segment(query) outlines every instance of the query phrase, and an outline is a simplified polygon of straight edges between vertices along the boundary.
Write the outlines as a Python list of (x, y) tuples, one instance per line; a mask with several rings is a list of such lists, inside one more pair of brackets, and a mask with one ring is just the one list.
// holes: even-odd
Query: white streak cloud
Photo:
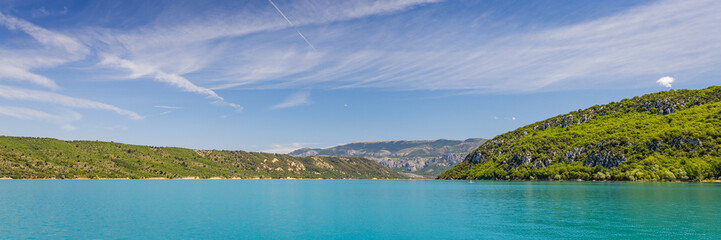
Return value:
[[(566, 22), (549, 27), (542, 25), (522, 32), (506, 31), (495, 34), (486, 33), (484, 28), (471, 28), (467, 25), (453, 23), (465, 22), (473, 16), (451, 15), (441, 19), (435, 17), (449, 9), (433, 9), (432, 1), (371, 1), (299, 1), (282, 3), (282, 11), (271, 1), (251, 9), (213, 9), (213, 14), (181, 14), (171, 11), (158, 13), (159, 17), (145, 25), (119, 29), (96, 27), (83, 28), (66, 35), (44, 29), (23, 20), (0, 14), (0, 26), (25, 33), (39, 43), (39, 50), (25, 49), (21, 51), (1, 49), (0, 68), (0, 78), (24, 81), (51, 89), (60, 88), (53, 80), (31, 71), (40, 68), (51, 68), (89, 56), (97, 56), (97, 65), (124, 79), (146, 79), (164, 83), (174, 88), (204, 96), (214, 104), (241, 110), (240, 105), (226, 101), (223, 89), (232, 88), (255, 89), (376, 88), (408, 90), (462, 90), (466, 92), (487, 92), (550, 91), (562, 89), (579, 89), (622, 84), (648, 86), (659, 73), (708, 73), (721, 64), (721, 2), (712, 0), (684, 1), (659, 1), (583, 22)], [(271, 107), (276, 109), (296, 106), (309, 103), (309, 93), (291, 95), (283, 102)], [(308, 52), (306, 35), (323, 48)], [(301, 28), (306, 45), (297, 40)], [(366, 21), (347, 21), (376, 15)], [(392, 13), (419, 8), (397, 16)]]
[[(381, 25), (325, 26), (318, 31), (304, 30), (307, 35), (324, 33), (314, 40), (325, 47), (317, 60), (301, 54), (291, 54), (268, 59), (264, 56), (280, 55), (288, 50), (275, 42), (259, 43), (266, 55), (237, 47), (243, 57), (233, 58), (248, 65), (239, 64), (242, 72), (228, 72), (232, 75), (215, 89), (234, 87), (247, 88), (295, 88), (311, 86), (315, 88), (361, 88), (366, 87), (407, 90), (469, 90), (473, 92), (489, 92), (548, 91), (568, 89), (584, 89), (622, 84), (629, 86), (650, 84), (642, 79), (663, 72), (680, 72), (700, 74), (718, 70), (714, 67), (721, 64), (721, 28), (717, 27), (721, 19), (721, 1), (662, 1), (630, 9), (601, 18), (550, 28), (484, 37), (475, 37), (481, 34), (464, 26), (441, 24), (428, 24), (424, 21), (433, 16), (420, 14), (414, 18), (407, 17)], [(280, 60), (304, 65), (296, 67), (277, 66), (273, 61)], [(294, 21), (307, 24), (311, 21)]]
[(65, 110), (59, 113), (55, 114), (28, 108), (21, 107), (5, 106), (0, 106), (0, 115), (3, 115), (20, 119), (27, 120), (42, 120), (58, 124), (60, 128), (66, 131), (73, 131), (78, 128), (68, 123), (70, 122), (80, 120), (82, 117), (82, 115), (78, 113), (73, 111)]
[[(312, 4), (294, 2), (284, 7), (284, 11), (280, 11), (274, 3), (267, 10), (278, 10), (286, 22), (279, 22), (276, 13), (256, 9), (227, 12), (219, 11), (209, 18), (160, 21), (145, 27), (127, 30), (105, 29), (90, 29), (82, 38), (84, 42), (95, 47), (101, 57), (100, 66), (128, 71), (131, 73), (124, 77), (132, 79), (147, 77), (187, 91), (205, 95), (217, 105), (226, 106), (241, 110), (242, 106), (226, 101), (211, 88), (202, 87), (193, 82), (209, 82), (220, 83), (220, 89), (259, 82), (272, 81), (280, 77), (310, 70), (320, 64), (319, 57), (323, 53), (312, 53), (296, 54), (293, 48), (272, 46), (275, 52), (266, 52), (254, 53), (246, 51), (260, 47), (251, 43), (233, 41), (237, 37), (277, 31), (292, 27), (312, 47), (307, 39), (296, 27), (329, 23), (400, 11), (422, 4), (437, 1), (433, 0), (398, 0), (396, 1), (351, 1), (347, 2), (327, 1), (319, 1)], [(186, 74), (206, 70), (211, 67), (216, 76), (205, 79), (187, 79)], [(267, 58), (264, 62), (257, 59), (276, 54), (290, 61), (280, 61), (276, 58)], [(287, 53), (305, 58), (300, 61), (290, 56), (283, 56)], [(295, 21), (291, 22), (285, 14), (293, 14)], [(235, 46), (244, 46), (242, 51), (235, 51)], [(284, 66), (282, 62), (291, 62)], [(268, 42), (266, 38), (260, 42)], [(255, 66), (249, 68), (247, 64)]]
[(20, 119), (35, 120), (45, 120), (65, 122), (70, 121), (75, 121), (80, 119), (83, 117), (79, 113), (71, 111), (67, 111), (62, 114), (53, 114), (41, 111), (28, 108), (21, 107), (5, 106), (0, 106), (0, 115), (8, 116)]
[(71, 37), (42, 28), (24, 20), (19, 19), (0, 13), (0, 26), (3, 26), (12, 31), (18, 30), (26, 34), (39, 43), (39, 46), (25, 49), (0, 49), (0, 79), (10, 79), (28, 82), (51, 89), (57, 90), (59, 87), (56, 82), (46, 77), (30, 72), (34, 69), (49, 68), (58, 66), (64, 63), (78, 60), (90, 53), (89, 49), (81, 43)]
[(309, 92), (298, 92), (300, 93), (296, 93), (289, 96), (282, 102), (273, 106), (272, 105), (272, 109), (279, 109), (293, 107), (301, 105), (308, 104), (311, 102), (309, 98), (310, 94)]
[(71, 97), (55, 93), (11, 87), (0, 85), (0, 98), (15, 100), (30, 101), (39, 102), (75, 108), (103, 110), (111, 111), (121, 115), (125, 115), (131, 119), (136, 120), (142, 119), (143, 117), (134, 112), (116, 107), (112, 105), (84, 99)]
[(201, 94), (213, 100), (212, 104), (231, 107), (239, 111), (243, 109), (241, 105), (227, 102), (214, 91), (208, 88), (201, 87), (196, 85), (189, 80), (177, 74), (169, 74), (146, 65), (140, 65), (125, 59), (121, 59), (112, 55), (105, 55), (100, 64), (112, 67), (123, 69), (130, 71), (130, 75), (128, 77), (133, 79), (142, 77), (152, 75), (154, 80), (165, 83), (185, 91)]
[(4, 15), (0, 12), (0, 25), (3, 25), (11, 30), (19, 30), (29, 35), (37, 41), (46, 45), (52, 46), (64, 49), (67, 53), (81, 55), (87, 55), (90, 51), (87, 47), (74, 39), (65, 35), (54, 32), (35, 25), (27, 21)]
[(176, 106), (172, 106), (156, 105), (158, 106), (153, 106), (157, 108), (168, 109), (179, 109), (181, 108)]
[(315, 50), (315, 48), (301, 32), (295, 26), (288, 18), (272, 0), (268, 0), (269, 2), (278, 12), (288, 23), (291, 27), (293, 27), (301, 38), (309, 45), (311, 49)]
[(56, 82), (46, 77), (32, 73), (26, 68), (25, 68), (3, 64), (4, 65), (0, 65), (0, 79), (2, 78), (13, 79), (23, 81), (27, 81), (31, 83), (51, 89), (57, 90), (59, 87)]

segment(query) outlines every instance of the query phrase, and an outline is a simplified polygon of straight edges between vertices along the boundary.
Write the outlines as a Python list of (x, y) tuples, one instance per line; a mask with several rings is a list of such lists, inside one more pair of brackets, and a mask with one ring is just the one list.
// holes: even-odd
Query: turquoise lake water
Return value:
[(703, 183), (548, 182), (439, 181), (429, 180), (1, 180), (0, 185), (0, 238), (5, 239), (325, 239), (534, 239), (560, 238), (603, 239), (721, 239), (721, 184)]

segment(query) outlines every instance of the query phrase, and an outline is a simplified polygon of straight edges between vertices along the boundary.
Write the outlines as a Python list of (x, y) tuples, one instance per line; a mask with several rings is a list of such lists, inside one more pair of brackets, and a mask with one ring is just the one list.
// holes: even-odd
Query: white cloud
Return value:
[(169, 74), (154, 68), (148, 65), (140, 65), (128, 60), (119, 58), (115, 56), (105, 54), (100, 63), (102, 65), (123, 69), (130, 71), (130, 75), (128, 77), (133, 79), (151, 75), (155, 81), (166, 83), (185, 91), (201, 94), (213, 100), (212, 104), (231, 107), (239, 111), (243, 109), (240, 105), (227, 102), (214, 91), (208, 88), (201, 87), (196, 85), (189, 80), (177, 74)]
[(309, 92), (300, 92), (291, 95), (286, 98), (283, 102), (272, 106), (272, 109), (277, 109), (293, 107), (305, 104), (309, 104), (311, 102), (309, 98), (310, 94)]
[(223, 101), (223, 98), (217, 95), (213, 90), (206, 88), (200, 87), (194, 84), (187, 79), (181, 76), (174, 74), (168, 74), (163, 72), (159, 72), (155, 75), (154, 79), (161, 82), (164, 82), (181, 89), (190, 92), (198, 93), (204, 95), (205, 95), (209, 98), (217, 100)]
[(513, 121), (517, 120), (516, 117), (512, 117), (511, 120)]
[(98, 64), (100, 65), (124, 70), (129, 71), (129, 75), (125, 78), (135, 79), (146, 76), (150, 75), (156, 72), (156, 71), (151, 65), (147, 64), (140, 65), (128, 60), (119, 58), (117, 56), (106, 54), (101, 55), (101, 60)]
[(11, 87), (0, 85), (0, 98), (15, 100), (30, 101), (39, 102), (75, 108), (90, 109), (105, 110), (112, 111), (118, 114), (127, 116), (131, 119), (136, 120), (142, 119), (143, 117), (134, 112), (116, 107), (112, 105), (84, 99), (71, 97), (55, 93)]
[[(317, 57), (323, 53), (302, 53), (294, 56), (315, 58), (300, 61), (296, 58), (289, 59), (289, 64), (284, 64), (276, 58), (260, 61), (256, 58), (268, 56), (269, 52), (248, 53), (259, 46), (248, 47), (247, 43), (237, 43), (229, 41), (235, 37), (293, 27), (343, 21), (373, 15), (401, 11), (417, 5), (436, 1), (428, 0), (366, 1), (341, 2), (333, 1), (319, 1), (312, 4), (293, 2), (284, 6), (283, 17), (287, 19), (292, 15), (294, 19), (290, 26), (277, 16), (271, 4), (267, 5), (269, 11), (261, 11), (257, 9), (245, 9), (229, 12), (218, 11), (210, 18), (159, 21), (145, 27), (129, 30), (91, 29), (81, 37), (85, 42), (96, 47), (102, 58), (100, 66), (131, 71), (127, 78), (149, 77), (186, 91), (205, 95), (217, 105), (226, 106), (241, 110), (242, 106), (227, 102), (210, 88), (202, 87), (182, 75), (203, 70), (210, 66), (224, 78), (233, 79), (222, 84), (223, 88), (237, 86), (262, 80), (270, 80), (297, 72), (304, 71), (318, 63)], [(228, 48), (235, 45), (242, 46), (242, 53)], [(295, 52), (286, 48), (278, 52), (285, 54)], [(251, 63), (255, 68), (244, 67)], [(220, 80), (203, 79), (208, 82)], [(259, 42), (269, 42), (265, 39)]]
[(670, 76), (666, 76), (657, 80), (656, 83), (660, 85), (665, 87), (670, 88), (672, 87), (672, 83), (674, 83), (676, 79)]
[(8, 116), (20, 119), (45, 120), (64, 121), (73, 121), (81, 119), (83, 117), (79, 113), (70, 111), (66, 111), (66, 113), (61, 115), (57, 114), (52, 114), (32, 109), (20, 107), (4, 106), (0, 106), (0, 115)]
[[(27, 120), (42, 120), (57, 124), (58, 124), (60, 128), (66, 131), (73, 131), (78, 128), (68, 123), (70, 122), (80, 120), (82, 117), (82, 115), (76, 112), (67, 110), (62, 111), (59, 113), (55, 114), (28, 108), (21, 107), (5, 106), (0, 106), (0, 115), (3, 115), (20, 119)], [(5, 134), (8, 132), (0, 132), (0, 133)]]
[(42, 28), (24, 20), (4, 15), (0, 12), (0, 24), (5, 26), (11, 30), (19, 30), (24, 32), (29, 35), (37, 41), (46, 45), (57, 47), (65, 49), (67, 53), (79, 55), (87, 55), (90, 51), (87, 47), (73, 38)]
[[(0, 49), (0, 78), (24, 81), (51, 89), (59, 89), (58, 84), (50, 78), (31, 72), (37, 69), (55, 67), (91, 56), (98, 56), (98, 67), (112, 70), (125, 79), (147, 78), (181, 90), (205, 96), (214, 104), (241, 110), (241, 105), (225, 101), (222, 89), (231, 88), (263, 89), (274, 88), (356, 88), (367, 87), (410, 90), (466, 90), (470, 92), (499, 91), (513, 92), (589, 88), (622, 82), (626, 84), (649, 84), (642, 76), (654, 76), (661, 72), (696, 72), (714, 71), (721, 62), (721, 13), (721, 2), (712, 0), (686, 1), (659, 1), (593, 20), (547, 28), (539, 27), (530, 32), (505, 32), (488, 37), (484, 31), (433, 18), (438, 13), (426, 8), (395, 18), (390, 14), (435, 2), (422, 0), (414, 1), (341, 1), (319, 0), (311, 3), (301, 1), (285, 3), (281, 6), (287, 21), (269, 4), (263, 8), (228, 11), (218, 10), (212, 15), (179, 14), (171, 11), (159, 13), (160, 17), (147, 25), (135, 28), (111, 29), (92, 27), (65, 31), (73, 34), (63, 34), (42, 28), (20, 19), (0, 14), (0, 26), (25, 33), (39, 43), (38, 49)], [(287, 24), (289, 20), (320, 48), (316, 51), (309, 51)], [(310, 102), (307, 93), (291, 97), (271, 108), (291, 107)], [(382, 14), (383, 25), (373, 21), (344, 21)]]
[(4, 78), (23, 81), (27, 81), (31, 83), (51, 89), (59, 90), (59, 86), (52, 80), (46, 77), (32, 73), (26, 68), (11, 65), (2, 63), (4, 64), (0, 66), (0, 79)]
[[(51, 69), (81, 60), (98, 61), (96, 66), (120, 70), (129, 74), (123, 77), (129, 79), (148, 78), (188, 92), (197, 93), (210, 99), (212, 104), (230, 107), (238, 111), (243, 110), (240, 105), (228, 102), (211, 88), (203, 87), (193, 81), (236, 86), (248, 82), (262, 82), (310, 70), (322, 63), (323, 52), (312, 53), (286, 48), (280, 49), (270, 43), (267, 49), (276, 49), (271, 56), (263, 61), (255, 61), (257, 57), (270, 56), (264, 52), (244, 51), (250, 58), (226, 51), (232, 47), (242, 46), (249, 49), (257, 49), (243, 42), (234, 42), (233, 38), (288, 28), (286, 24), (277, 21), (277, 16), (251, 9), (243, 13), (234, 11), (183, 21), (160, 21), (135, 29), (109, 29), (93, 28), (63, 29), (64, 33), (49, 30), (22, 19), (0, 13), (0, 27), (23, 33), (23, 49), (0, 47), (0, 79), (25, 82), (53, 90), (60, 90), (60, 85), (54, 80), (33, 71)], [(295, 2), (283, 7), (286, 14), (293, 19), (293, 24), (300, 27), (348, 20), (378, 14), (385, 14), (403, 10), (432, 1), (426, 0), (399, 0), (382, 2), (370, 1), (334, 2), (329, 1), (310, 4)], [(0, 85), (0, 98), (21, 101), (29, 101), (75, 108), (111, 111), (135, 120), (144, 118), (137, 113), (108, 104), (50, 92)], [(67, 116), (48, 113), (32, 109), (12, 107), (4, 107), (3, 115), (26, 119), (51, 119), (67, 121)], [(309, 103), (307, 92), (289, 97), (286, 102), (276, 105), (275, 108), (285, 108)], [(208, 69), (210, 65), (218, 74), (217, 79), (189, 79), (186, 74)], [(57, 11), (41, 8), (36, 10), (41, 15), (67, 14), (67, 8)], [(71, 124), (63, 124), (62, 129), (75, 130)], [(250, 68), (243, 68), (247, 63), (259, 62)], [(177, 19), (185, 19), (179, 15)], [(299, 57), (304, 61), (297, 61)]]
[(78, 128), (74, 126), (69, 124), (63, 124), (62, 126), (61, 124), (61, 129), (65, 130), (66, 131), (73, 131), (77, 129)]
[[(509, 92), (591, 88), (622, 83), (626, 85), (649, 84), (641, 80), (645, 76), (671, 71), (701, 73), (715, 70), (721, 63), (721, 28), (717, 27), (721, 19), (721, 1), (661, 1), (594, 20), (569, 25), (526, 32), (500, 35), (479, 40), (476, 36), (480, 34), (462, 26), (426, 24), (423, 31), (405, 31), (409, 26), (422, 24), (431, 16), (419, 16), (396, 24), (372, 25), (374, 35), (369, 36), (369, 26), (358, 24), (350, 28), (346, 26), (327, 26), (315, 33), (304, 29), (305, 35), (316, 35), (314, 43), (323, 45), (318, 59), (309, 59), (307, 55), (296, 54), (266, 59), (263, 54), (243, 54), (237, 58), (250, 65), (241, 64), (242, 73), (231, 73), (238, 78), (229, 78), (217, 88), (232, 87), (263, 88), (296, 88), (300, 87), (351, 88), (367, 87), (412, 90), (470, 90), (474, 92), (492, 91)], [(273, 68), (273, 74), (255, 75), (252, 79), (247, 77), (255, 70), (274, 65), (279, 61), (305, 65), (295, 68), (280, 66)], [(268, 54), (275, 54), (272, 45), (280, 52), (286, 51), (275, 42), (261, 43)], [(370, 40), (375, 38), (386, 39), (350, 48), (348, 42), (358, 39)]]
[(24, 49), (0, 49), (0, 55), (3, 56), (0, 60), (0, 79), (9, 79), (29, 82), (41, 86), (55, 90), (60, 88), (56, 82), (46, 77), (31, 72), (30, 70), (55, 67), (65, 63), (75, 61), (83, 58), (91, 52), (86, 46), (71, 37), (42, 28), (24, 20), (19, 19), (0, 13), (0, 26), (3, 26), (12, 31), (18, 30), (26, 34), (39, 43), (36, 47), (30, 42), (31, 47)]
[(309, 145), (313, 145), (313, 143), (305, 143), (295, 142), (297, 143), (283, 144), (272, 144), (270, 149), (260, 151), (262, 152), (271, 153), (277, 153), (286, 154), (298, 149), (306, 147)]
[(153, 106), (157, 108), (168, 109), (179, 109), (181, 108), (176, 106), (172, 106), (156, 105), (158, 106)]
[(66, 5), (62, 10), (49, 10), (44, 7), (41, 7), (38, 9), (33, 10), (32, 15), (33, 17), (38, 18), (36, 17), (55, 16), (63, 15), (68, 14), (69, 10)]

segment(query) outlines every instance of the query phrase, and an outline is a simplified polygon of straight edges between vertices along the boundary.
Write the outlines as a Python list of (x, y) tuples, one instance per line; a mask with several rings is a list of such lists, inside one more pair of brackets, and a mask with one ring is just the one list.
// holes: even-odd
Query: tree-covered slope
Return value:
[(0, 177), (23, 178), (150, 178), (154, 177), (175, 178), (190, 177), (209, 178), (213, 177), (228, 178), (401, 178), (404, 177), (373, 161), (355, 157), (297, 157), (281, 154), (259, 153), (238, 151), (194, 150), (181, 148), (140, 146), (108, 142), (86, 141), (66, 141), (44, 138), (12, 137), (0, 137)]
[(498, 136), (487, 142), (469, 154), (463, 161), (450, 170), (439, 175), (439, 179), (516, 179), (567, 180), (571, 179), (598, 180), (707, 180), (718, 179), (721, 173), (721, 87), (711, 87), (701, 90), (674, 90), (645, 95), (569, 113), (538, 122)]
[(449, 140), (445, 139), (431, 140), (413, 140), (409, 141), (403, 140), (391, 141), (358, 142), (322, 149), (316, 149), (304, 148), (294, 151), (288, 154), (295, 156), (351, 156), (367, 158), (373, 160), (398, 172), (405, 173), (410, 173), (432, 178), (445, 171), (464, 159), (469, 152), (476, 148), (486, 140), (478, 138), (473, 138), (465, 140)]

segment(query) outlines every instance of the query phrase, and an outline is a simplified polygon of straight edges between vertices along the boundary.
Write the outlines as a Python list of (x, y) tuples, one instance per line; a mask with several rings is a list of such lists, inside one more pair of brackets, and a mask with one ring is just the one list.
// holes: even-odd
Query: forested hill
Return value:
[(0, 136), (0, 178), (155, 178), (302, 178), (405, 178), (404, 176), (391, 171), (387, 168), (373, 161), (356, 157), (295, 157), (283, 154), (258, 153), (239, 151), (194, 150), (181, 148), (140, 146), (108, 142), (88, 141), (64, 141), (46, 138), (10, 137)]
[(472, 152), (458, 165), (437, 177), (443, 179), (473, 179), (566, 180), (578, 179), (589, 180), (671, 180), (693, 181), (718, 179), (721, 173), (721, 87), (715, 86), (700, 90), (673, 90), (656, 93), (596, 106), (543, 120), (498, 136), (488, 141)]

